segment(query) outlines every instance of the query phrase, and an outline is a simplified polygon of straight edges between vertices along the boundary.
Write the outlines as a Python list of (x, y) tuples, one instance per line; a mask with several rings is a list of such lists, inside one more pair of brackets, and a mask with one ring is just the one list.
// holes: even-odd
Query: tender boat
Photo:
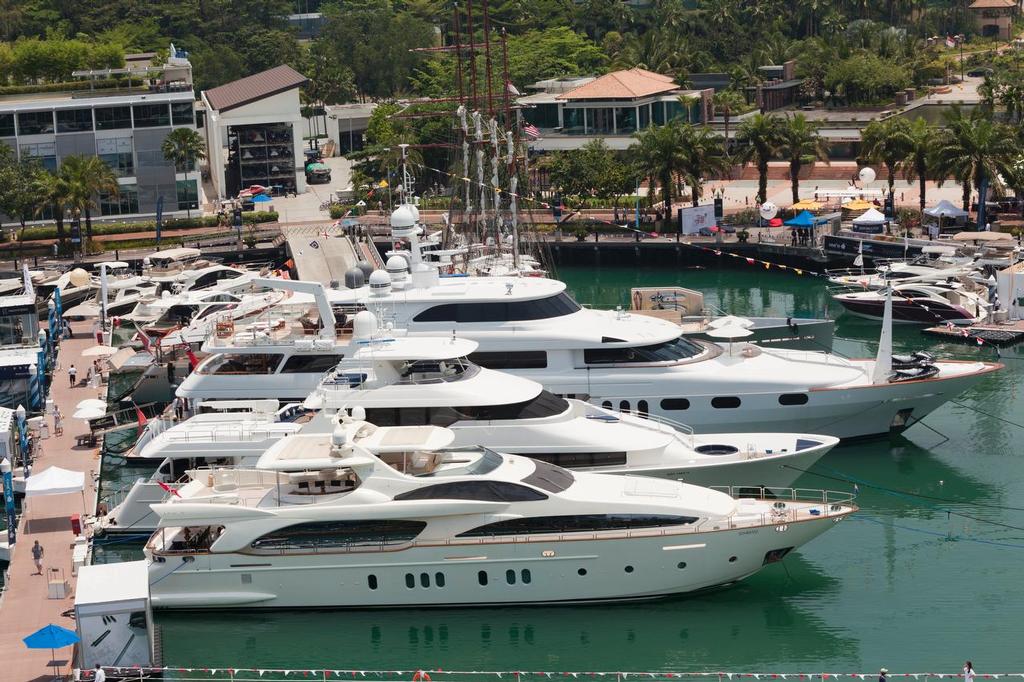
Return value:
[(393, 607), (564, 603), (648, 599), (730, 584), (753, 574), (816, 537), (856, 510), (849, 496), (819, 491), (764, 491), (753, 499), (669, 480), (568, 471), (548, 463), (480, 448), (437, 452), (453, 443), (452, 432), (436, 427), (376, 427), (363, 421), (342, 421), (332, 433), (288, 436), (271, 446), (254, 469), (213, 470), (196, 477), (165, 502), (153, 506), (161, 525), (145, 546), (153, 605), (160, 608), (248, 608)]
[[(984, 296), (959, 282), (916, 282), (907, 284), (899, 284), (892, 287), (893, 322), (934, 325), (944, 323), (967, 325), (979, 323), (988, 317), (991, 307), (985, 300)], [(881, 321), (887, 293), (881, 289), (836, 294), (832, 298), (853, 316)]]

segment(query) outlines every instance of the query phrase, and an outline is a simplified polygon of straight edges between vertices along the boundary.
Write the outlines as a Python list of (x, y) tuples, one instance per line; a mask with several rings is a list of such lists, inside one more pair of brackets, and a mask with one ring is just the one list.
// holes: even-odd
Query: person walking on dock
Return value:
[(31, 549), (33, 558), (37, 571), (36, 575), (43, 575), (42, 559), (44, 554), (44, 550), (37, 539)]
[(74, 388), (77, 382), (77, 370), (74, 364), (71, 364), (68, 370), (68, 373), (70, 385), (71, 388)]
[(878, 682), (887, 682), (887, 677), (888, 671), (886, 667), (882, 667), (879, 673)]
[(97, 663), (95, 669), (93, 676), (93, 682), (106, 682), (107, 678), (101, 664)]
[(975, 673), (972, 662), (968, 660), (965, 663), (963, 670), (963, 674), (964, 682), (974, 682)]

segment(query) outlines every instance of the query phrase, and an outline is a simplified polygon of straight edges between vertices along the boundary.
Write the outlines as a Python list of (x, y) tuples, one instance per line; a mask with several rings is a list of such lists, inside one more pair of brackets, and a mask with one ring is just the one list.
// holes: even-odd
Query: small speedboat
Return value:
[[(982, 295), (957, 282), (949, 283), (945, 282), (917, 283), (892, 286), (892, 316), (894, 322), (922, 324), (950, 323), (965, 325), (975, 324), (987, 318), (990, 307)], [(832, 298), (850, 314), (874, 320), (882, 320), (886, 298), (884, 289), (835, 294)]]

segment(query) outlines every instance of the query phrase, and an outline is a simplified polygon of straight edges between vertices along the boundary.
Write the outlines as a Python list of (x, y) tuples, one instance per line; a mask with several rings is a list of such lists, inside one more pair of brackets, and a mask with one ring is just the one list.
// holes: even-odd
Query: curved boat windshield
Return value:
[(571, 314), (581, 310), (581, 306), (564, 292), (556, 295), (539, 299), (520, 301), (478, 302), (444, 304), (431, 307), (419, 313), (413, 318), (413, 322), (450, 322), (465, 323), (488, 322), (521, 321), (553, 318)]

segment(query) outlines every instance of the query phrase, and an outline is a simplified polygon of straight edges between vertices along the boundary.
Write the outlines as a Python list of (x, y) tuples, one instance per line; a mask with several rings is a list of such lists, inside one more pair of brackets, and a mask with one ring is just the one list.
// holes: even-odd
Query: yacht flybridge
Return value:
[(483, 449), (447, 450), (455, 436), (439, 427), (377, 427), (366, 422), (345, 420), (329, 433), (290, 436), (272, 445), (253, 469), (214, 470), (198, 475), (164, 503), (152, 505), (161, 525), (145, 546), (153, 604), (164, 608), (372, 607), (557, 603), (656, 598), (735, 582), (786, 556), (856, 510), (849, 497), (820, 491), (773, 491), (768, 499), (738, 498), (724, 492), (653, 478), (571, 472), (551, 464)]

